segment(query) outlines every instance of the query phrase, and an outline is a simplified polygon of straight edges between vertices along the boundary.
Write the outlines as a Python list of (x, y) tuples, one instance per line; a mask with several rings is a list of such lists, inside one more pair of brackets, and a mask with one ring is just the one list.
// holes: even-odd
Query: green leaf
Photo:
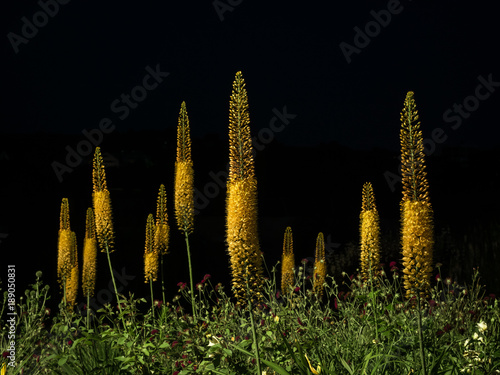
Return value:
[(265, 360), (262, 359), (261, 362), (262, 362), (267, 366), (277, 372), (278, 374), (283, 375), (290, 375), (290, 373), (288, 372), (282, 367), (272, 362)]
[(65, 356), (63, 357), (58, 360), (58, 364), (59, 366), (63, 366), (67, 361), (68, 360), (68, 356)]

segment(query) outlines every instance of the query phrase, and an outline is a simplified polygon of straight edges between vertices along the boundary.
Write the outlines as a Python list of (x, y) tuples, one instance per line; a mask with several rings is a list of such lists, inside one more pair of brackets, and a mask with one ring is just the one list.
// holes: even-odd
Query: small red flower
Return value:
[(161, 307), (163, 303), (163, 301), (159, 300), (154, 300), (154, 306), (159, 307), (157, 308), (161, 308)]
[(294, 292), (299, 292), (300, 291), (300, 287), (297, 286), (294, 290)]
[(205, 283), (207, 280), (211, 278), (211, 275), (209, 274), (205, 274), (205, 275), (202, 280), (202, 283)]

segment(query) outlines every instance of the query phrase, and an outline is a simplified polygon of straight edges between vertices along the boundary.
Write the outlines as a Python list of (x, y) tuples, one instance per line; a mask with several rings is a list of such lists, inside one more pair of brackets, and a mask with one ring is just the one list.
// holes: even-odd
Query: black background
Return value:
[[(297, 260), (313, 255), (316, 236), (321, 230), (334, 254), (344, 254), (349, 243), (357, 244), (362, 183), (373, 182), (384, 236), (393, 242), (384, 252), (384, 263), (397, 259), (400, 184), (389, 185), (386, 172), (398, 174), (399, 116), (407, 90), (414, 90), (425, 139), (440, 127), (447, 139), (441, 143), (428, 143), (428, 173), (438, 236), (448, 227), (457, 247), (469, 246), (463, 238), (487, 239), (491, 245), (487, 254), (475, 249), (464, 261), (441, 241), (435, 257), (450, 273), (457, 268), (492, 267), (485, 276), (490, 291), (500, 292), (500, 281), (493, 271), (497, 258), (498, 166), (498, 93), (494, 91), (455, 129), (442, 115), (475, 93), (480, 76), (500, 82), (497, 53), (498, 35), (495, 12), (486, 5), (447, 1), (436, 2), (401, 1), (397, 12), (348, 63), (339, 45), (343, 42), (355, 46), (356, 26), (363, 30), (374, 18), (373, 13), (386, 10), (389, 2), (328, 3), (233, 1), (229, 11), (217, 11), (215, 5), (230, 2), (105, 2), (67, 2), (36, 33), (15, 48), (11, 42), (14, 34), (23, 37), (23, 25), (42, 10), (38, 2), (28, 1), (6, 5), (2, 11), (2, 115), (0, 139), (0, 228), (1, 280), (6, 279), (6, 264), (16, 264), (20, 292), (40, 268), (46, 282), (56, 289), (57, 233), (61, 198), (69, 197), (72, 227), (82, 244), (86, 209), (91, 203), (91, 156), (85, 156), (59, 181), (53, 168), (54, 162), (65, 164), (69, 148), (75, 150), (86, 139), (82, 131), (96, 129), (103, 118), (110, 118), (116, 128), (99, 142), (108, 164), (108, 184), (112, 194), (118, 250), (111, 256), (115, 268), (135, 277), (126, 288), (143, 296), (149, 292), (143, 283), (142, 258), (146, 216), (154, 210), (159, 184), (165, 183), (170, 202), (171, 254), (165, 257), (169, 298), (177, 291), (176, 283), (189, 278), (182, 234), (174, 228), (172, 191), (176, 141), (175, 130), (181, 101), (186, 100), (192, 131), (196, 189), (204, 195), (214, 194), (197, 216), (192, 242), (195, 279), (200, 281), (205, 273), (228, 285), (229, 271), (224, 241), (225, 190), (223, 184), (227, 161), (228, 103), (235, 72), (241, 70), (246, 81), (249, 98), (252, 134), (257, 138), (256, 167), (259, 186), (260, 241), (270, 269), (280, 257), (284, 228), (292, 225)], [(111, 103), (142, 83), (147, 66), (170, 74), (123, 120), (111, 108)], [(280, 132), (269, 133), (271, 119), (284, 108), (295, 116)], [(100, 254), (98, 290), (105, 289), (109, 279), (106, 257)], [(346, 270), (354, 272), (357, 264), (350, 263)], [(213, 175), (219, 175), (220, 186), (215, 183)], [(478, 235), (477, 228), (489, 233)]]

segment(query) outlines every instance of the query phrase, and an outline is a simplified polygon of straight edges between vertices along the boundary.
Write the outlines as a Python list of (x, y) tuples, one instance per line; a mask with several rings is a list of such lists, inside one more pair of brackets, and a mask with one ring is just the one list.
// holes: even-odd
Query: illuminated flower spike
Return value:
[(229, 123), (229, 176), (227, 184), (226, 210), (227, 214), (227, 240), (232, 276), (232, 289), (240, 305), (249, 300), (253, 302), (261, 300), (263, 287), (263, 265), (258, 238), (257, 223), (257, 182), (255, 177), (254, 164), (248, 107), (248, 99), (244, 80), (241, 72), (237, 72), (233, 83), (232, 94), (230, 98)]
[(167, 203), (167, 199), (166, 194), (165, 187), (162, 183), (159, 190), (157, 201), (156, 220), (154, 242), (155, 251), (159, 254), (164, 255), (168, 253), (169, 237), (170, 229), (168, 224)]
[(78, 292), (79, 280), (78, 258), (77, 251), (77, 247), (76, 234), (73, 232), (71, 232), (71, 271), (68, 279), (66, 285), (66, 302), (69, 309), (71, 309), (75, 304)]
[(324, 238), (323, 233), (319, 232), (316, 243), (316, 248), (314, 268), (313, 279), (313, 289), (318, 298), (322, 298), (323, 294), (323, 286), (325, 282), (326, 278), (326, 268), (325, 249)]
[(360, 246), (361, 252), (360, 256), (361, 260), (361, 273), (362, 277), (365, 281), (374, 277), (380, 272), (380, 239), (379, 216), (376, 207), (374, 194), (372, 184), (368, 182), (363, 185), (362, 198), (362, 208), (360, 216)]
[(159, 267), (158, 265), (159, 257), (154, 245), (155, 229), (154, 219), (152, 214), (149, 214), (147, 219), (146, 230), (145, 251), (144, 255), (145, 275), (145, 283), (152, 281), (156, 281)]
[(82, 283), (82, 289), (85, 296), (93, 297), (95, 289), (96, 275), (97, 243), (95, 225), (95, 217), (92, 208), (88, 207), (86, 215), (86, 228), (84, 241), (83, 258)]
[(72, 233), (70, 228), (69, 205), (67, 198), (63, 198), (61, 203), (60, 218), (60, 226), (58, 234), (58, 251), (57, 274), (61, 288), (63, 288), (65, 283), (70, 276), (72, 267), (71, 257), (72, 245)]
[(282, 260), (281, 286), (281, 290), (283, 294), (291, 293), (293, 291), (294, 281), (294, 272), (295, 262), (293, 248), (293, 243), (292, 232), (291, 227), (287, 227), (285, 231), (284, 238)]
[(193, 163), (191, 157), (191, 145), (189, 121), (185, 101), (182, 102), (178, 120), (177, 135), (177, 156), (175, 166), (175, 179), (174, 198), (175, 214), (178, 226), (181, 231), (189, 234), (193, 231), (194, 213), (194, 178)]
[(418, 113), (411, 90), (406, 97), (401, 117), (402, 126), (400, 135), (401, 149), (403, 197), (401, 203), (402, 245), (402, 250), (404, 273), (404, 286), (406, 290), (406, 296), (409, 298), (418, 294), (424, 298), (429, 294), (432, 268), (433, 248), (434, 244), (433, 233), (433, 212), (430, 202), (425, 167), (425, 158), (422, 133)]
[(95, 222), (97, 238), (102, 252), (114, 252), (114, 233), (112, 217), (112, 211), (110, 195), (109, 191), (107, 187), (105, 169), (101, 154), (100, 147), (96, 147), (93, 163), (93, 205), (95, 217)]

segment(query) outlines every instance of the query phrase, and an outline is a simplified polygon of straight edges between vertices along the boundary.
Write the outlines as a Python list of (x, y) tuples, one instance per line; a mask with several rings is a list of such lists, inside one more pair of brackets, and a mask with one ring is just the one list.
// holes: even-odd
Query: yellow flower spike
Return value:
[(2, 367), (0, 375), (6, 375), (6, 363), (4, 363)]
[(71, 256), (70, 254), (71, 262), (71, 270), (68, 278), (66, 284), (66, 302), (69, 309), (71, 309), (75, 303), (77, 297), (78, 291), (79, 272), (78, 265), (77, 245), (76, 236), (75, 232), (71, 232)]
[(110, 252), (114, 252), (114, 231), (112, 217), (112, 212), (110, 194), (107, 188), (105, 169), (99, 146), (96, 148), (93, 163), (93, 206), (95, 217), (95, 221), (97, 238), (101, 247), (101, 252), (106, 252), (106, 247)]
[(175, 175), (174, 198), (175, 214), (178, 226), (181, 231), (189, 234), (193, 232), (194, 212), (194, 174), (193, 165), (191, 157), (191, 145), (189, 121), (185, 102), (182, 102), (178, 120), (177, 135), (177, 156), (175, 166)]
[(375, 276), (380, 270), (380, 237), (379, 218), (375, 203), (375, 199), (372, 184), (368, 182), (363, 185), (362, 200), (362, 210), (360, 216), (360, 246), (361, 274), (363, 279), (367, 280), (371, 277)]
[(430, 283), (432, 268), (432, 259), (434, 242), (433, 235), (433, 212), (430, 202), (425, 166), (425, 158), (422, 133), (418, 114), (412, 91), (407, 93), (401, 117), (402, 126), (400, 135), (401, 149), (403, 197), (401, 202), (402, 246), (404, 281), (407, 297), (415, 296), (418, 292), (421, 297), (427, 296), (430, 291)]
[(84, 241), (83, 258), (82, 283), (82, 289), (85, 296), (92, 297), (94, 294), (96, 278), (97, 242), (95, 232), (95, 220), (93, 210), (89, 207), (86, 214), (86, 228)]
[(323, 233), (320, 232), (317, 237), (315, 258), (313, 280), (313, 289), (316, 295), (320, 298), (323, 296), (323, 285), (325, 281), (326, 277), (326, 266), (325, 249), (324, 238)]
[(145, 275), (145, 283), (147, 283), (151, 280), (156, 282), (158, 270), (158, 257), (158, 253), (155, 249), (154, 243), (155, 231), (154, 219), (152, 214), (149, 214), (147, 219), (146, 230), (145, 251), (144, 255)]
[(293, 248), (293, 243), (292, 232), (291, 227), (287, 227), (285, 231), (284, 238), (282, 258), (281, 273), (281, 290), (283, 294), (288, 294), (293, 290), (294, 280), (294, 272), (295, 262)]
[(167, 254), (168, 250), (170, 228), (168, 224), (167, 203), (167, 199), (166, 195), (165, 186), (161, 184), (158, 195), (157, 203), (156, 220), (154, 242), (155, 251), (162, 255)]
[[(261, 299), (263, 286), (263, 265), (258, 238), (257, 223), (257, 182), (255, 177), (254, 164), (248, 107), (248, 99), (242, 74), (239, 70), (236, 74), (230, 99), (229, 118), (229, 176), (227, 184), (226, 210), (227, 216), (227, 240), (232, 276), (233, 291), (240, 305), (248, 300), (254, 301)], [(247, 293), (247, 283), (250, 294)]]
[(311, 372), (316, 375), (321, 373), (321, 367), (319, 364), (315, 370), (311, 363), (306, 354), (305, 357), (309, 365)]
[(61, 203), (60, 218), (60, 226), (58, 234), (58, 255), (57, 270), (58, 278), (61, 288), (62, 288), (65, 282), (69, 278), (72, 266), (71, 258), (72, 246), (73, 246), (70, 226), (69, 207), (68, 198), (63, 198)]

